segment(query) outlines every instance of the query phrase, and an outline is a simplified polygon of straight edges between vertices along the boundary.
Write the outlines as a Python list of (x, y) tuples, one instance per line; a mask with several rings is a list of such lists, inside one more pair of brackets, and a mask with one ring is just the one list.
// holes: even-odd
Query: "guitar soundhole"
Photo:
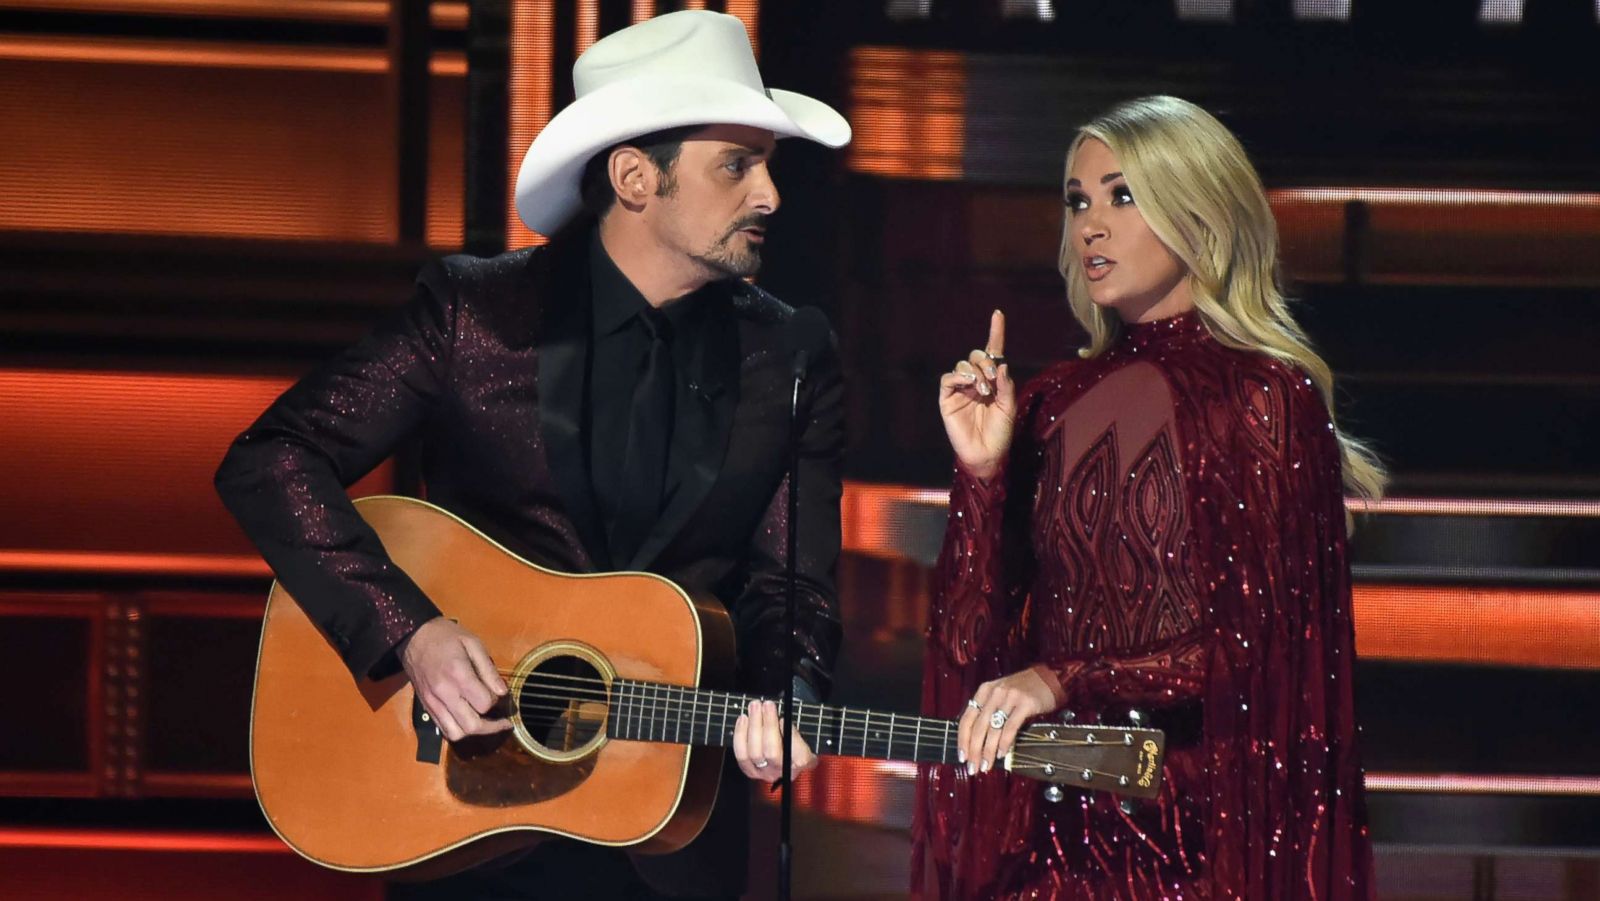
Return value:
[(559, 754), (571, 753), (588, 747), (603, 735), (609, 708), (607, 686), (600, 672), (584, 658), (570, 655), (559, 655), (546, 658), (535, 665), (522, 682), (518, 700), (521, 721), (531, 739), (549, 751)]

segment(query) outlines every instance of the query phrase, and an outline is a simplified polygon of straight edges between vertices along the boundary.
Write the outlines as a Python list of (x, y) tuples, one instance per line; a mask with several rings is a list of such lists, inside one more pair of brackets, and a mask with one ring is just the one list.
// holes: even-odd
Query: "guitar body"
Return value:
[[(453, 747), (442, 741), (436, 762), (419, 761), (419, 733), (412, 689), (403, 675), (357, 685), (329, 642), (280, 585), (273, 585), (264, 619), (251, 722), (251, 764), (256, 793), (269, 822), (284, 842), (314, 862), (336, 869), (423, 878), (446, 874), (555, 835), (656, 853), (679, 849), (701, 831), (713, 805), (724, 754), (721, 749), (651, 741), (608, 741), (602, 736), (567, 754), (533, 754), (511, 732)], [(500, 670), (510, 672), (541, 647), (580, 652), (610, 677), (692, 686), (726, 686), (733, 671), (733, 627), (720, 603), (694, 599), (667, 580), (646, 574), (575, 576), (547, 571), (512, 554), (446, 511), (412, 498), (379, 497), (356, 502), (392, 558), (446, 614), (481, 638)]]

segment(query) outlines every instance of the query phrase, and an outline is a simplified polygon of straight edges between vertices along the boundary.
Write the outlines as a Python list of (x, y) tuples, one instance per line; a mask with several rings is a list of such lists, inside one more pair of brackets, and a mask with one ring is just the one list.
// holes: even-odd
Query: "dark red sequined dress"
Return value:
[(929, 898), (1155, 899), (1164, 898), (1343, 899), (1372, 897), (1371, 861), (1351, 686), (1354, 649), (1339, 448), (1322, 398), (1305, 374), (1270, 357), (1223, 347), (1191, 313), (1132, 327), (1101, 357), (1057, 364), (1021, 391), (1016, 438), (1003, 474), (986, 484), (959, 472), (952, 491), (950, 521), (936, 575), (924, 685), (924, 713), (957, 718), (980, 683), (1042, 662), (1055, 674), (1077, 722), (1120, 722), (1134, 708), (1168, 731), (1169, 747), (1162, 795), (1126, 814), (1111, 795), (1069, 790), (1061, 803), (1046, 802), (1039, 783), (997, 771), (972, 777), (952, 766), (923, 767), (914, 827), (913, 888)]

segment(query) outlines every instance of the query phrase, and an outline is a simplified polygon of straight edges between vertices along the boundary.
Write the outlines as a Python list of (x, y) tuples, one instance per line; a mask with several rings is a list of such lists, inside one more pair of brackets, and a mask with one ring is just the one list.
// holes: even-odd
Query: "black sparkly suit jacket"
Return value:
[[(325, 632), (357, 679), (394, 673), (396, 644), (439, 611), (393, 563), (346, 497), (345, 489), (407, 442), (418, 442), (427, 498), (528, 559), (561, 572), (593, 572), (605, 568), (605, 534), (591, 491), (582, 434), (591, 323), (586, 241), (581, 234), (488, 259), (454, 256), (425, 266), (407, 307), (362, 341), (290, 387), (229, 449), (215, 478), (219, 493), (284, 585)], [(811, 362), (801, 395), (798, 676), (825, 695), (841, 634), (833, 575), (839, 549), (843, 425), (841, 372), (832, 343), (797, 326), (794, 310), (756, 287), (732, 279), (715, 287), (699, 356), (690, 362), (692, 402), (677, 405), (664, 511), (634, 558), (609, 568), (651, 571), (724, 601), (735, 623), (742, 688), (775, 696), (785, 684), (783, 630), (786, 455), (795, 351), (805, 348)], [(641, 874), (660, 890), (691, 894), (735, 894), (743, 889), (746, 793), (733, 769), (702, 837), (671, 856), (635, 859)]]

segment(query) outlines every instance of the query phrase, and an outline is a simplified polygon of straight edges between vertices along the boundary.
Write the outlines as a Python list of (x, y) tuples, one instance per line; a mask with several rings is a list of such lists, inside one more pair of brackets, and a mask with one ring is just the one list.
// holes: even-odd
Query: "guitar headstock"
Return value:
[(1099, 725), (1093, 726), (1035, 723), (1022, 730), (1004, 764), (1010, 772), (1064, 786), (1109, 792), (1139, 798), (1154, 798), (1160, 789), (1165, 744), (1164, 732), (1156, 729)]

